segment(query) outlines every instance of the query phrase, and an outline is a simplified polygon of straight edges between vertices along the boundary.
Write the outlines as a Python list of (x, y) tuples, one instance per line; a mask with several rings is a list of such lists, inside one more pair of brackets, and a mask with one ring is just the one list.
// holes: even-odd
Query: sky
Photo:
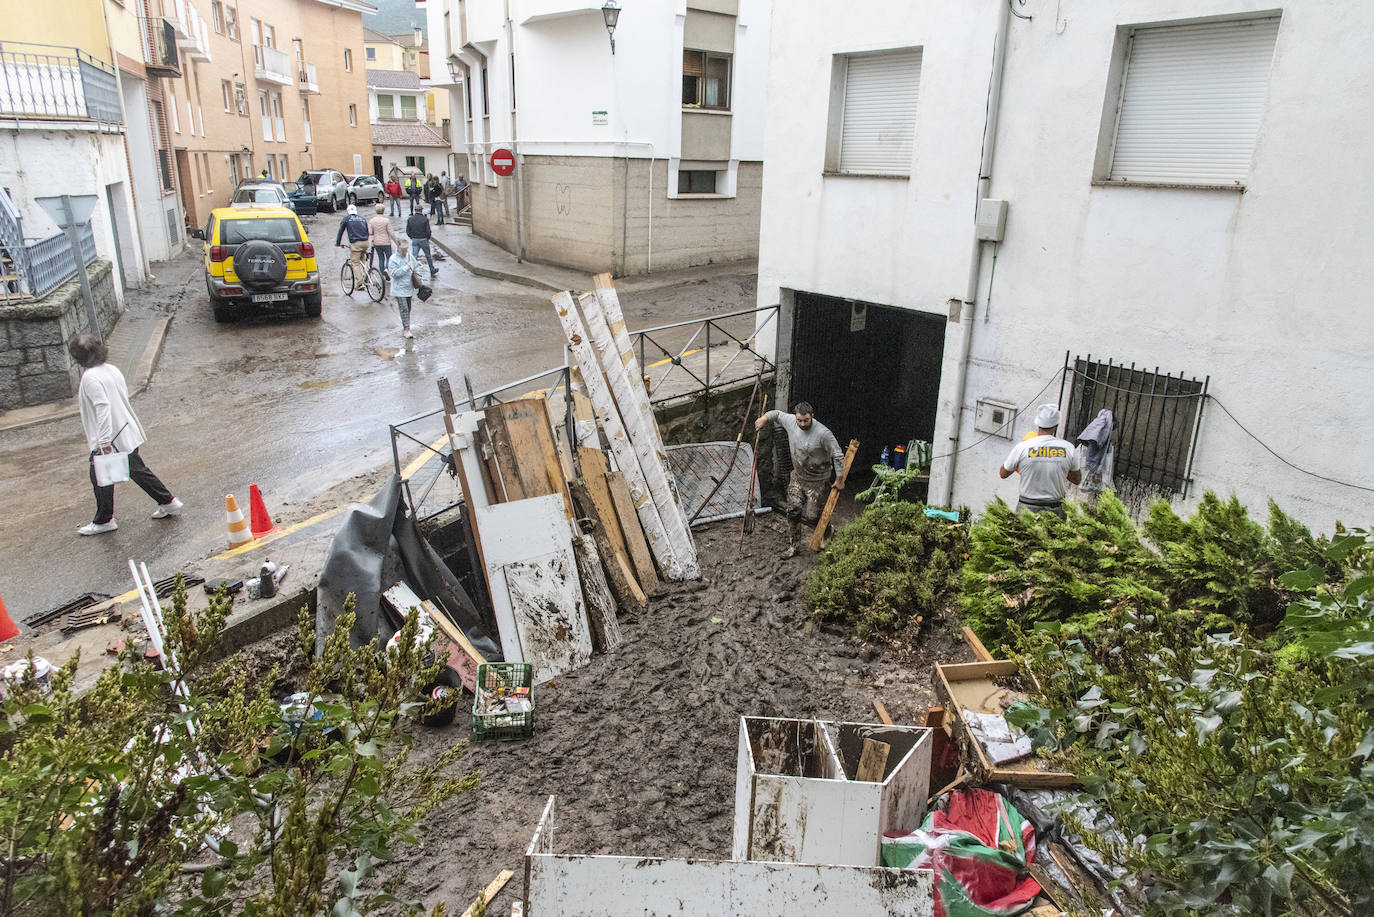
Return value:
[(417, 9), (414, 0), (370, 0), (378, 9), (378, 14), (365, 14), (361, 17), (363, 26), (385, 34), (395, 34), (408, 31), (414, 26), (419, 26), (422, 30), (426, 30), (426, 14), (424, 9)]

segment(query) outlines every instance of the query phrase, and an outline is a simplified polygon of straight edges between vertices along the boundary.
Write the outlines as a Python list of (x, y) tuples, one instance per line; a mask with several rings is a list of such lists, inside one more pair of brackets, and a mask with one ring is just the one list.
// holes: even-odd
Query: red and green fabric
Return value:
[(928, 815), (920, 829), (907, 834), (885, 834), (882, 844), (882, 861), (885, 866), (912, 869), (929, 869), (935, 873), (936, 917), (1000, 917), (1022, 913), (1039, 893), (1041, 888), (1029, 875), (1028, 866), (1035, 861), (1035, 827), (998, 793), (979, 789), (953, 791), (944, 810), (935, 810)]

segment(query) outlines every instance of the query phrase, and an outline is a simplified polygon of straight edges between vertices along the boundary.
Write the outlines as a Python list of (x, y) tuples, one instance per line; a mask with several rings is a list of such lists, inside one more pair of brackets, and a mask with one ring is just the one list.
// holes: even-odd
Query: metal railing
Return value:
[[(778, 305), (736, 311), (708, 318), (666, 324), (630, 333), (632, 346), (639, 356), (641, 371), (652, 377), (652, 371), (664, 366), (656, 381), (650, 379), (650, 400), (653, 405), (710, 395), (711, 390), (773, 374), (776, 366), (753, 348), (761, 333), (777, 326)], [(457, 506), (457, 498), (433, 509), (426, 505), (444, 476), (448, 464), (440, 460), (445, 432), (442, 407), (388, 425), (395, 472), (401, 477), (413, 518), (426, 519)], [(569, 384), (573, 365), (565, 345), (564, 364), (480, 393), (455, 393), (455, 399), (472, 411), (537, 394), (545, 399), (551, 416), (562, 417), (569, 443), (577, 444), (577, 433), (573, 418), (573, 399)], [(408, 478), (404, 473), (401, 456), (403, 442), (421, 448), (424, 459)], [(742, 337), (729, 332), (723, 325), (731, 320), (744, 324), (748, 316), (753, 318), (753, 329)], [(728, 375), (739, 355), (751, 353), (751, 366), (735, 375)], [(710, 347), (731, 349), (730, 357), (718, 360), (713, 374)], [(698, 355), (704, 355), (704, 369), (690, 365)], [(646, 357), (655, 358), (660, 351), (665, 358), (646, 365)], [(664, 384), (675, 374), (680, 385)]]
[(298, 88), (303, 92), (318, 94), (319, 90), (316, 65), (299, 59), (297, 63), (298, 77)]
[(123, 122), (114, 69), (78, 48), (3, 40), (0, 44), (0, 118), (90, 120), (119, 124)]
[(290, 57), (285, 53), (274, 48), (263, 46), (254, 46), (256, 77), (260, 79), (265, 79), (285, 85), (289, 85), (295, 82)]
[[(0, 301), (7, 302), (14, 300), (41, 298), (77, 274), (66, 235), (61, 232), (41, 240), (25, 240), (23, 247), (15, 248), (0, 243), (0, 273), (4, 276), (0, 286)], [(78, 231), (85, 265), (96, 259), (95, 239), (88, 223)]]

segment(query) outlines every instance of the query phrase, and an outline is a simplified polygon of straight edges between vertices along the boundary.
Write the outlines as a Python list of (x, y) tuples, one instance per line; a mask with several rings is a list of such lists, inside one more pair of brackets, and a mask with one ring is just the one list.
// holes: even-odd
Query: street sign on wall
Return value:
[(500, 176), (510, 176), (515, 168), (515, 160), (513, 152), (503, 147), (492, 152), (490, 160), (493, 171)]

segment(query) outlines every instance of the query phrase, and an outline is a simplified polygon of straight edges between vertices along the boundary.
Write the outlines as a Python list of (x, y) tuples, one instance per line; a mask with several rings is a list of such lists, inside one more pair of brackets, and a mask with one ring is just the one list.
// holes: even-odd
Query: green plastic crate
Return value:
[[(534, 718), (532, 686), (533, 676), (532, 665), (528, 663), (502, 663), (479, 663), (476, 679), (477, 690), (475, 695), (472, 716), (472, 725), (474, 736), (479, 739), (497, 739), (504, 740), (528, 737), (534, 732)], [(521, 688), (528, 689), (531, 710), (523, 712), (480, 713), (479, 709), (486, 698), (501, 697)]]

